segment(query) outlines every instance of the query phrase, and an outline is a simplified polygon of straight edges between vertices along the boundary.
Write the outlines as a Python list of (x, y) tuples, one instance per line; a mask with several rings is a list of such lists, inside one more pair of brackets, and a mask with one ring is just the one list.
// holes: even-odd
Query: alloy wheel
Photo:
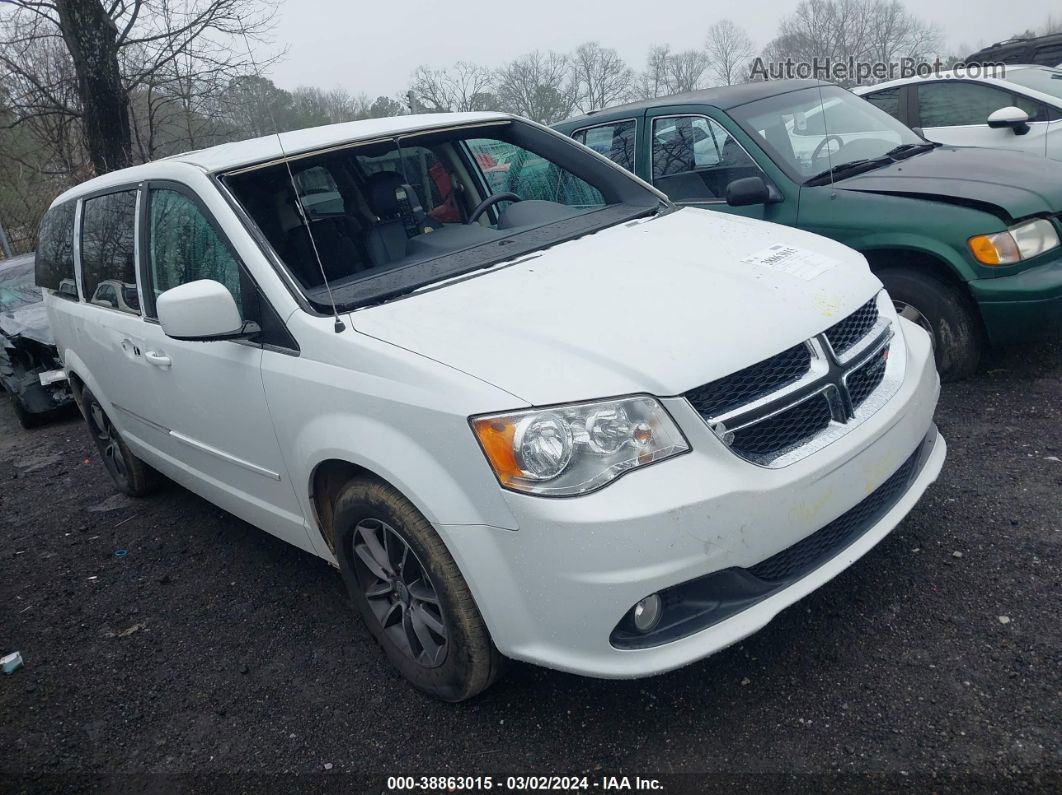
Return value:
[(395, 529), (382, 520), (370, 518), (358, 522), (352, 539), (356, 576), (373, 614), (388, 635), (401, 650), (420, 665), (431, 668), (440, 665), (445, 660), (447, 648), (447, 634), (438, 595), (427, 571), (415, 553)]
[(128, 480), (129, 472), (116, 431), (97, 401), (90, 405), (90, 414), (92, 429), (106, 466), (123, 482)]

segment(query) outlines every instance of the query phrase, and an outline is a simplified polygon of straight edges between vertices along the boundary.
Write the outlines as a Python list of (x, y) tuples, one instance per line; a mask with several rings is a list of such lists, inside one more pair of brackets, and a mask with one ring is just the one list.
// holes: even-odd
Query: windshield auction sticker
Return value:
[(761, 266), (789, 274), (808, 281), (813, 279), (835, 267), (838, 261), (815, 252), (784, 244), (776, 244), (744, 258), (740, 262)]

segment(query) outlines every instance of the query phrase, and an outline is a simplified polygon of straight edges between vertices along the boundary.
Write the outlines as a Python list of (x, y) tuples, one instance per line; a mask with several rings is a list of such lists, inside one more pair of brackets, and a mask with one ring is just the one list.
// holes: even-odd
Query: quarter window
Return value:
[(634, 156), (636, 125), (635, 120), (627, 120), (609, 124), (601, 125), (576, 131), (572, 138), (603, 155), (622, 167), (633, 172), (635, 167)]
[[(87, 298), (92, 302), (135, 314), (139, 313), (138, 300), (132, 299), (137, 293), (134, 236), (137, 190), (127, 190), (88, 199), (84, 201), (81, 240), (81, 262), (84, 292)], [(101, 296), (110, 294), (113, 289), (113, 300)]]
[(955, 82), (940, 82), (918, 86), (919, 113), (921, 125), (928, 128), (955, 126), (985, 125), (990, 114), (1003, 107), (1016, 106), (1028, 113), (1030, 120), (1037, 120), (1042, 110), (1038, 103), (993, 87), (971, 83)]
[(76, 203), (72, 201), (54, 207), (47, 212), (40, 227), (35, 260), (35, 281), (38, 286), (58, 291), (65, 280), (69, 284), (75, 279), (73, 252), (73, 230)]
[(202, 279), (210, 279), (221, 283), (231, 292), (238, 306), (242, 305), (241, 269), (238, 262), (213, 225), (190, 197), (175, 190), (154, 187), (151, 191), (148, 250), (153, 299), (165, 291), (182, 284)]
[(865, 96), (866, 100), (895, 118), (900, 119), (899, 99), (900, 97), (900, 88), (897, 87), (876, 92)]
[(725, 200), (727, 186), (734, 180), (761, 174), (760, 169), (735, 139), (719, 123), (704, 117), (681, 116), (654, 119), (652, 150), (654, 184), (675, 201), (711, 202)]

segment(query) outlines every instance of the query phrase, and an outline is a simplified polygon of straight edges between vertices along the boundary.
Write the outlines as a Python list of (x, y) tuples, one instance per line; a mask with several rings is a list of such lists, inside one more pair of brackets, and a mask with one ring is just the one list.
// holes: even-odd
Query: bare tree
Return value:
[(638, 77), (636, 91), (639, 97), (645, 99), (651, 99), (670, 93), (669, 84), (669, 63), (671, 58), (670, 47), (666, 45), (655, 45), (650, 48), (646, 60), (646, 68)]
[(939, 49), (940, 37), (935, 27), (912, 16), (898, 0), (802, 0), (792, 15), (783, 19), (779, 27), (779, 34), (767, 47), (768, 59), (778, 61), (790, 59), (796, 62), (813, 62), (817, 59), (868, 61), (894, 62), (901, 58), (925, 58)]
[(566, 56), (551, 51), (546, 53), (534, 51), (513, 61), (498, 71), (496, 76), (497, 98), (501, 109), (547, 124), (562, 120), (571, 115), (575, 105), (577, 91)]
[(435, 69), (425, 66), (419, 66), (414, 73), (410, 89), (419, 110), (430, 112), (465, 112), (491, 109), (496, 103), (492, 91), (495, 76), (488, 69), (473, 63), (460, 61), (451, 68)]
[[(5, 46), (0, 47), (0, 87), (4, 96), (2, 128), (10, 132), (0, 143), (0, 156), (15, 159), (24, 167), (32, 167), (47, 175), (85, 174), (85, 155), (81, 133), (81, 114), (77, 96), (77, 82), (67, 50), (60, 36), (38, 19), (20, 20), (7, 17), (1, 32)], [(33, 141), (28, 152), (20, 144), (24, 141)]]
[(614, 49), (601, 47), (598, 42), (587, 42), (578, 47), (571, 59), (571, 66), (574, 82), (577, 87), (577, 107), (584, 112), (601, 109), (625, 100), (633, 95), (633, 73)]
[(933, 25), (925, 23), (911, 15), (899, 0), (878, 0), (867, 4), (869, 23), (867, 30), (869, 58), (880, 63), (893, 63), (902, 58), (924, 58), (937, 51), (942, 41), (939, 32)]
[(710, 70), (717, 83), (724, 85), (732, 85), (739, 82), (745, 82), (747, 78), (745, 70), (753, 54), (752, 41), (743, 29), (728, 19), (721, 19), (709, 28), (705, 43), (705, 52)]
[(680, 93), (689, 92), (701, 87), (707, 70), (709, 66), (709, 61), (706, 51), (688, 50), (671, 55), (667, 62), (667, 86), (670, 93)]
[[(175, 132), (174, 113), (184, 113), (186, 133), (194, 130), (188, 118), (202, 106), (202, 97), (249, 68), (250, 57), (237, 54), (246, 49), (244, 37), (258, 38), (272, 26), (271, 16), (263, 12), (268, 0), (185, 0), (179, 11), (172, 0), (8, 0), (0, 29), (0, 64), (15, 80), (16, 123), (21, 123), (32, 111), (75, 116), (87, 158), (98, 174), (129, 164), (135, 159), (157, 155), (156, 137), (161, 126)], [(76, 97), (72, 104), (58, 95), (63, 87), (40, 77), (38, 63), (20, 58), (31, 42), (58, 38), (65, 46)]]

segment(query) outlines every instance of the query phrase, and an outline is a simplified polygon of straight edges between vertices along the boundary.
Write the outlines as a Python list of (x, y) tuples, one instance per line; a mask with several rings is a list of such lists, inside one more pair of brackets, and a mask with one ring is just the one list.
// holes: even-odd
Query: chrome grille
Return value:
[(811, 367), (811, 352), (805, 344), (800, 344), (758, 363), (690, 391), (686, 395), (697, 411), (703, 415), (710, 416), (722, 413), (798, 381)]
[(731, 447), (743, 457), (755, 462), (766, 464), (782, 453), (803, 444), (815, 435), (828, 427), (832, 417), (830, 403), (824, 394), (799, 403), (765, 419), (734, 432)]
[(886, 345), (882, 351), (869, 359), (866, 363), (850, 372), (847, 378), (847, 383), (852, 402), (854, 407), (859, 407), (884, 379), (890, 345)]
[(825, 331), (825, 336), (835, 353), (839, 356), (845, 353), (869, 333), (879, 318), (879, 314), (875, 298), (870, 300), (859, 309)]
[(742, 370), (691, 390), (684, 395), (713, 431), (736, 454), (757, 465), (774, 468), (785, 466), (810, 454), (851, 430), (876, 410), (898, 389), (905, 363), (905, 346), (891, 346), (893, 322), (879, 316), (877, 300), (889, 300), (881, 294), (818, 336)]

